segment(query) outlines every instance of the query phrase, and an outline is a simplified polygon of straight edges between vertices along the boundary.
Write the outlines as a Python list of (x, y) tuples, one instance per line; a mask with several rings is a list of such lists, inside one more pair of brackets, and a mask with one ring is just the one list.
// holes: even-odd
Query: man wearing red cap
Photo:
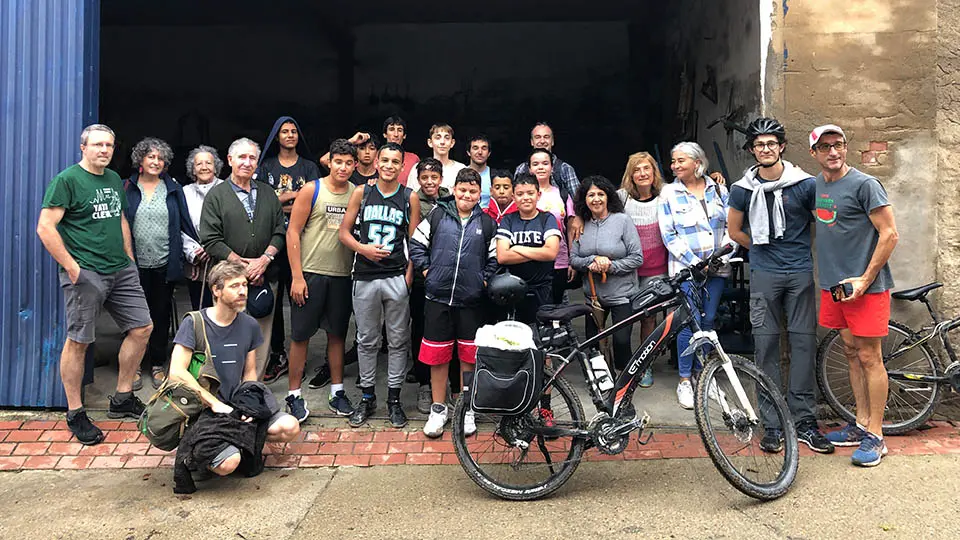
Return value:
[(822, 168), (816, 179), (816, 241), (821, 299), (819, 319), (821, 326), (840, 330), (850, 368), (850, 380), (856, 402), (857, 422), (826, 436), (836, 446), (860, 446), (852, 455), (852, 463), (862, 466), (876, 466), (888, 451), (882, 437), (882, 425), (888, 390), (887, 374), (882, 360), (881, 341), (887, 334), (887, 323), (890, 313), (890, 290), (894, 285), (888, 261), (897, 243), (898, 235), (893, 212), (884, 189), (877, 179), (846, 164), (847, 142), (843, 129), (832, 124), (815, 128), (810, 135), (810, 152)]

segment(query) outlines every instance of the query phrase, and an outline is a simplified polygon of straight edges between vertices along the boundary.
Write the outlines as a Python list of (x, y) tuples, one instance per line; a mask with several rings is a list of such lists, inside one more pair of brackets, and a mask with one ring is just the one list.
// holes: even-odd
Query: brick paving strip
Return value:
[[(0, 471), (56, 469), (144, 469), (173, 467), (175, 451), (167, 452), (152, 447), (133, 422), (103, 421), (96, 423), (107, 435), (103, 443), (93, 446), (84, 446), (73, 439), (64, 421), (15, 421), (0, 421)], [(445, 465), (458, 463), (448, 430), (440, 439), (429, 439), (420, 431), (330, 428), (306, 425), (297, 441), (284, 444), (268, 443), (265, 448), (266, 466), (272, 468), (401, 465)], [(585, 461), (620, 461), (708, 457), (698, 434), (694, 431), (653, 430), (653, 436), (649, 444), (641, 446), (633, 435), (627, 450), (618, 455), (604, 455), (591, 448), (586, 454)], [(904, 436), (890, 436), (885, 439), (891, 455), (927, 455), (960, 454), (960, 428), (956, 423), (936, 421), (927, 429)], [(817, 455), (801, 443), (800, 456)], [(838, 448), (836, 454), (849, 456), (854, 448)]]

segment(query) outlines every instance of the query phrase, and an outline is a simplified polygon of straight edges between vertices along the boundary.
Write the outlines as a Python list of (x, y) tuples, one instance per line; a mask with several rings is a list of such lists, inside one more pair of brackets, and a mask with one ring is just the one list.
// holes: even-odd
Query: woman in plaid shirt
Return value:
[[(694, 142), (681, 142), (671, 150), (671, 168), (677, 180), (664, 186), (660, 196), (660, 230), (668, 252), (668, 271), (672, 277), (682, 269), (700, 262), (722, 246), (732, 243), (727, 233), (726, 223), (728, 190), (706, 175), (709, 162), (702, 148)], [(701, 294), (703, 315), (695, 313), (703, 330), (712, 330), (726, 277), (730, 274), (729, 266), (715, 271), (711, 271)], [(694, 369), (699, 370), (702, 366), (694, 366), (695, 354), (679, 357), (679, 372), (681, 379), (677, 389), (679, 405), (686, 409), (693, 409), (693, 389), (690, 379)], [(677, 337), (678, 354), (686, 349), (692, 334), (689, 329), (684, 329)], [(693, 285), (688, 281), (680, 285), (688, 295), (694, 293)]]

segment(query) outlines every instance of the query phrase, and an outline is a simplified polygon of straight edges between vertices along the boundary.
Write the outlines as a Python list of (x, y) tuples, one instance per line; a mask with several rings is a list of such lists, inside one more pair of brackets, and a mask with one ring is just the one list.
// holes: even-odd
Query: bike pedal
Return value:
[(637, 438), (640, 445), (645, 445), (649, 443), (653, 435), (652, 431), (648, 433), (645, 439), (642, 437), (645, 426), (649, 423), (650, 419), (649, 414), (645, 411), (639, 422)]

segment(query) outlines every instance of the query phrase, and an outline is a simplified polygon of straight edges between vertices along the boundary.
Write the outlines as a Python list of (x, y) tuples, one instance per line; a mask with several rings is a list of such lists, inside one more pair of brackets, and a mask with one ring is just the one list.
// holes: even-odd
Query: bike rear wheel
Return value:
[[(509, 416), (475, 413), (477, 433), (466, 438), (463, 428), (465, 414), (470, 408), (469, 392), (462, 392), (454, 412), (452, 436), (457, 457), (468, 476), (479, 486), (497, 497), (510, 500), (531, 500), (548, 496), (562, 486), (576, 470), (582, 457), (586, 442), (584, 438), (568, 436), (550, 439), (532, 433), (529, 428), (543, 425), (537, 408), (525, 415)], [(556, 427), (568, 429), (586, 429), (583, 408), (573, 388), (562, 377), (558, 377), (550, 388), (552, 409)], [(547, 379), (552, 375), (548, 369), (543, 376)], [(521, 448), (525, 441), (527, 448)]]
[[(941, 398), (941, 384), (932, 382), (889, 379), (889, 388), (882, 432), (887, 435), (901, 435), (923, 425), (934, 412)], [(844, 351), (843, 340), (837, 330), (831, 330), (818, 346), (816, 370), (818, 384), (824, 398), (836, 414), (848, 423), (856, 422), (856, 406), (849, 375), (849, 364)], [(916, 341), (918, 337), (909, 327), (892, 319), (888, 324), (888, 335), (882, 339), (881, 347), (886, 369), (923, 376), (941, 376), (942, 372), (937, 358), (925, 343), (904, 351), (895, 358), (891, 358), (891, 354)]]
[[(741, 403), (719, 357), (713, 352), (700, 375), (695, 393), (695, 410), (697, 424), (707, 451), (720, 473), (736, 488), (747, 495), (762, 500), (776, 499), (787, 492), (795, 479), (799, 458), (798, 441), (795, 428), (787, 404), (774, 383), (755, 365), (742, 357), (730, 355), (735, 376), (742, 386), (748, 402), (759, 418), (755, 421), (750, 420), (747, 410)], [(764, 435), (763, 417), (775, 418), (778, 425), (769, 426), (783, 430), (783, 451), (776, 453), (767, 453), (761, 450), (759, 444)], [(721, 401), (726, 403), (728, 411), (722, 410)]]

